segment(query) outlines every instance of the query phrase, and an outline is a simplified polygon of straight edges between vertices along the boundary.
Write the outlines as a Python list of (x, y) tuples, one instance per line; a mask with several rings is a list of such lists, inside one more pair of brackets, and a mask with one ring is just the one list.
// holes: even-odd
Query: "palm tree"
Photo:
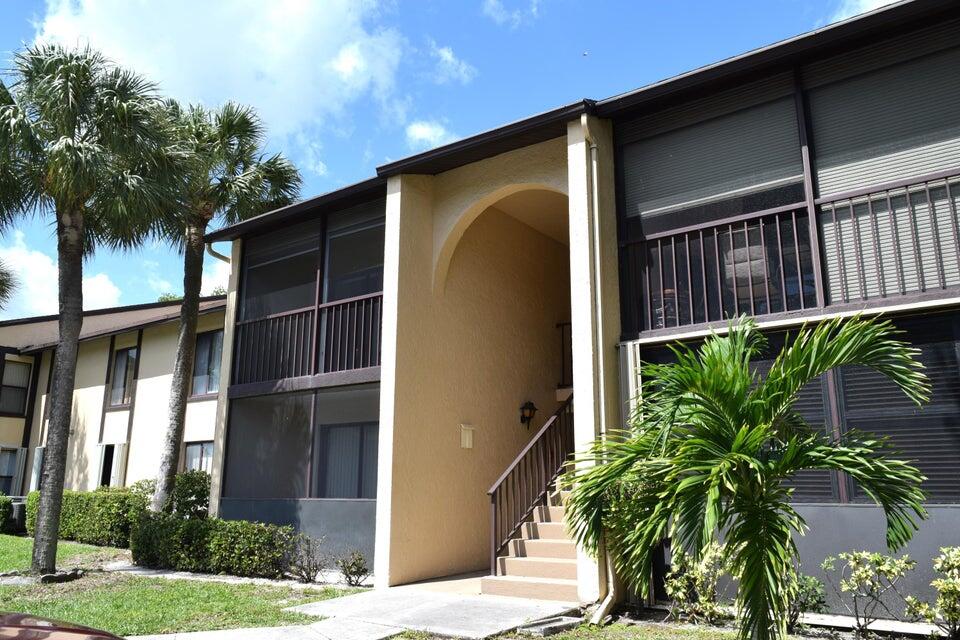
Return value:
[(737, 600), (743, 638), (784, 638), (790, 579), (797, 556), (792, 535), (805, 533), (804, 519), (790, 506), (791, 491), (784, 482), (807, 468), (845, 472), (885, 511), (887, 545), (894, 550), (908, 542), (924, 512), (921, 474), (906, 462), (890, 459), (884, 441), (866, 434), (849, 434), (840, 442), (831, 442), (820, 429), (807, 425), (793, 408), (798, 392), (818, 375), (845, 365), (865, 365), (890, 379), (917, 405), (928, 399), (930, 386), (914, 356), (918, 352), (895, 338), (896, 330), (888, 323), (855, 318), (802, 328), (780, 353), (764, 378), (750, 364), (768, 345), (753, 321), (744, 319), (733, 325), (727, 336), (712, 335), (696, 350), (680, 345), (672, 347), (676, 360), (671, 364), (642, 366), (642, 390), (630, 430), (596, 443), (581, 464), (564, 479), (573, 486), (566, 514), (578, 541), (594, 554), (603, 546), (613, 557), (618, 574), (642, 593), (648, 591), (654, 550), (667, 537), (678, 555), (689, 551), (696, 559), (722, 533), (732, 573), (739, 581)]
[(229, 103), (214, 111), (198, 106), (183, 107), (172, 101), (167, 103), (169, 119), (180, 148), (187, 154), (189, 170), (180, 187), (179, 197), (166, 230), (167, 237), (182, 250), (184, 258), (183, 297), (178, 345), (169, 402), (169, 422), (161, 454), (161, 463), (151, 507), (159, 512), (167, 503), (174, 486), (184, 428), (186, 405), (193, 373), (197, 323), (204, 251), (204, 236), (208, 226), (215, 219), (232, 223), (289, 203), (298, 195), (301, 179), (295, 167), (279, 154), (268, 156), (261, 154), (266, 130), (252, 108)]
[(155, 116), (158, 104), (153, 85), (138, 75), (114, 65), (92, 49), (69, 49), (54, 45), (36, 45), (15, 54), (8, 84), (0, 83), (0, 224), (33, 215), (49, 216), (56, 230), (58, 264), (59, 336), (55, 352), (50, 415), (31, 569), (40, 573), (54, 570), (73, 395), (78, 339), (82, 323), (82, 271), (84, 258), (100, 245), (121, 249), (138, 245), (148, 233), (163, 199), (163, 183), (156, 178), (167, 175), (172, 159)]
[(12, 297), (17, 284), (16, 275), (10, 271), (4, 263), (0, 260), (0, 309), (3, 309)]

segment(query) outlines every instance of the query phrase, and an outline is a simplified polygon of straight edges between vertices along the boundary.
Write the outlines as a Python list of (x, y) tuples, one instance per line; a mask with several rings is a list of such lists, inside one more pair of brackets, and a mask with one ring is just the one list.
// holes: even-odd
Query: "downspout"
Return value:
[[(590, 245), (593, 254), (591, 264), (591, 278), (594, 290), (594, 331), (592, 331), (594, 370), (598, 374), (594, 391), (594, 404), (599, 410), (600, 437), (605, 437), (608, 431), (603, 403), (605, 399), (605, 357), (602, 338), (603, 312), (602, 288), (600, 283), (601, 263), (598, 169), (598, 146), (589, 129), (589, 115), (581, 114), (581, 123), (590, 155), (589, 189), (590, 193), (588, 213), (589, 217)], [(612, 559), (605, 549), (605, 545), (601, 545), (600, 551), (604, 560), (602, 565), (604, 577), (600, 602), (588, 621), (592, 624), (600, 624), (609, 614), (619, 599), (619, 591)]]
[(232, 260), (227, 256), (218, 252), (213, 248), (213, 244), (210, 242), (205, 243), (206, 251), (209, 255), (225, 263), (230, 264)]

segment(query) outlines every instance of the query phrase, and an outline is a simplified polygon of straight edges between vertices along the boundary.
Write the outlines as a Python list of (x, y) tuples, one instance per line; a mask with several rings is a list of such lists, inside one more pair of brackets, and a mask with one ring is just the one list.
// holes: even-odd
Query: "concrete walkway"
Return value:
[(292, 607), (287, 610), (324, 618), (312, 625), (276, 628), (242, 629), (139, 637), (138, 640), (323, 640), (380, 640), (398, 635), (406, 630), (419, 631), (445, 636), (478, 640), (508, 632), (525, 623), (578, 610), (577, 604), (484, 595), (479, 594), (479, 576), (462, 576), (454, 578), (366, 592)]
[[(106, 572), (122, 573), (142, 577), (200, 581), (233, 584), (252, 584), (292, 588), (305, 590), (328, 586), (348, 588), (340, 573), (335, 571), (324, 572), (320, 575), (318, 583), (305, 583), (294, 580), (276, 580), (261, 578), (252, 578), (215, 574), (197, 573), (160, 569), (151, 569), (138, 566), (126, 561), (118, 561), (102, 565), (101, 569)], [(364, 581), (362, 586), (372, 586), (374, 577), (370, 576)]]

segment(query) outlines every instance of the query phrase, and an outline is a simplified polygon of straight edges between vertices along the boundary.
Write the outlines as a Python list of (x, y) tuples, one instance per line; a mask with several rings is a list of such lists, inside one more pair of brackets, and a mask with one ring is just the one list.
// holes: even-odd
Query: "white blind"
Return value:
[(5, 386), (12, 386), (24, 388), (28, 387), (31, 368), (29, 364), (20, 362), (10, 361), (5, 361), (3, 369), (3, 377), (2, 384)]

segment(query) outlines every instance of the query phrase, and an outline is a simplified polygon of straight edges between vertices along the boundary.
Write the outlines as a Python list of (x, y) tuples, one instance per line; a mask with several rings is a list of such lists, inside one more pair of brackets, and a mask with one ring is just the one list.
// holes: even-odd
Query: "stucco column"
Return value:
[(223, 468), (228, 411), (228, 392), (231, 381), (235, 331), (237, 312), (242, 239), (233, 240), (231, 251), (231, 271), (228, 281), (221, 360), (221, 379), (218, 394), (214, 435), (214, 450), (211, 468), (211, 481), (209, 507), (209, 515), (218, 516), (222, 490)]
[[(612, 129), (609, 122), (583, 115), (581, 120), (567, 124), (571, 308), (575, 435), (577, 450), (582, 451), (605, 430), (619, 428), (617, 343), (620, 335), (617, 260), (617, 244)], [(595, 601), (604, 593), (606, 576), (594, 558), (578, 550), (578, 594), (581, 601)]]
[(412, 549), (423, 544), (424, 540), (416, 534), (417, 510), (431, 507), (411, 500), (412, 474), (427, 473), (426, 469), (412, 469), (402, 455), (403, 435), (422, 427), (416, 417), (409, 415), (411, 406), (431, 400), (419, 386), (417, 372), (424, 341), (429, 339), (428, 302), (430, 295), (432, 264), (432, 180), (431, 176), (403, 175), (388, 178), (385, 223), (379, 442), (374, 572), (377, 589), (401, 582), (406, 569), (405, 558), (410, 558)]

